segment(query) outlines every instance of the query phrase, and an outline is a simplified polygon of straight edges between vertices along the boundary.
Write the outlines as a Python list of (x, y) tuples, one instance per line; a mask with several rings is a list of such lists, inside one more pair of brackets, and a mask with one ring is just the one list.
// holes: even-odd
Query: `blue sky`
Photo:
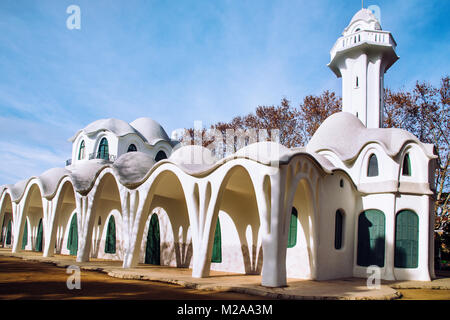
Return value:
[[(96, 119), (114, 117), (130, 122), (142, 116), (150, 117), (161, 123), (169, 134), (177, 128), (192, 127), (196, 119), (206, 125), (251, 112), (259, 105), (277, 105), (284, 96), (297, 106), (306, 94), (319, 94), (326, 88), (341, 93), (340, 82), (327, 67), (330, 49), (352, 17), (361, 7), (361, 0), (332, 1), (320, 0), (190, 0), (140, 0), (85, 0), (0, 0), (0, 144), (0, 184), (13, 183), (53, 167), (62, 167), (71, 154), (71, 145), (67, 140), (78, 130)], [(440, 77), (449, 74), (450, 32), (450, 0), (409, 0), (367, 1), (363, 5), (378, 5), (381, 10), (381, 22), (383, 29), (391, 31), (397, 42), (400, 59), (385, 75), (385, 87), (410, 89), (418, 79), (438, 85)], [(81, 30), (70, 30), (66, 28), (67, 7), (74, 4), (81, 8)]]

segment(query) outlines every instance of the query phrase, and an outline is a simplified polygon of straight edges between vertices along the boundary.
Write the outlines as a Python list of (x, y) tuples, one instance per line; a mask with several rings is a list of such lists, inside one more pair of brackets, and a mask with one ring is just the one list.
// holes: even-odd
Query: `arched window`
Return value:
[(77, 254), (78, 244), (78, 240), (77, 219), (77, 214), (75, 213), (72, 218), (71, 220), (67, 242), (67, 248), (70, 252), (70, 255), (75, 255)]
[(116, 253), (116, 232), (115, 221), (114, 216), (111, 215), (107, 227), (107, 231), (105, 243), (105, 253), (112, 253), (112, 254)]
[(378, 176), (379, 172), (378, 171), (378, 163), (377, 158), (375, 154), (371, 154), (369, 158), (368, 164), (367, 175), (369, 177), (371, 177)]
[(380, 267), (384, 267), (385, 253), (385, 216), (383, 212), (378, 210), (373, 209), (360, 213), (358, 220), (358, 232), (357, 255), (357, 264), (360, 266), (365, 266), (376, 265)]
[(292, 248), (296, 245), (297, 241), (297, 227), (298, 213), (296, 208), (294, 207), (293, 206), (291, 213), (290, 219), (290, 223), (288, 237), (288, 241), (287, 248)]
[(340, 209), (336, 211), (335, 218), (335, 241), (334, 243), (335, 249), (340, 249), (342, 248), (343, 238), (343, 233), (344, 217), (344, 213)]
[(28, 225), (27, 220), (25, 220), (25, 224), (23, 232), (22, 243), (22, 247), (21, 245), (22, 250), (24, 250), (28, 243)]
[(78, 160), (81, 160), (85, 158), (85, 141), (83, 140), (80, 145), (78, 157)]
[(42, 218), (39, 220), (38, 229), (36, 243), (35, 251), (40, 252), (42, 251), (43, 247), (43, 231)]
[(167, 159), (167, 157), (164, 151), (163, 152), (162, 150), (158, 152), (155, 158), (156, 163), (157, 162), (164, 159)]
[(407, 176), (411, 176), (411, 164), (409, 154), (407, 153), (404, 158), (402, 168), (402, 175)]
[(397, 214), (396, 219), (395, 242), (395, 253), (394, 266), (398, 268), (418, 268), (418, 240), (419, 230), (418, 225), (419, 219), (416, 213), (408, 210), (403, 210)]
[(97, 157), (99, 159), (109, 160), (109, 150), (108, 141), (106, 138), (102, 138), (99, 145)]
[(217, 263), (221, 263), (222, 261), (221, 241), (221, 230), (219, 218), (218, 217), (215, 230), (214, 239), (213, 249), (212, 253), (211, 262)]
[(128, 148), (127, 152), (136, 152), (137, 150), (137, 149), (136, 145), (132, 144), (130, 144)]
[(146, 264), (160, 265), (160, 234), (159, 223), (157, 214), (153, 214), (150, 220), (148, 229), (147, 238), (146, 248), (145, 261)]

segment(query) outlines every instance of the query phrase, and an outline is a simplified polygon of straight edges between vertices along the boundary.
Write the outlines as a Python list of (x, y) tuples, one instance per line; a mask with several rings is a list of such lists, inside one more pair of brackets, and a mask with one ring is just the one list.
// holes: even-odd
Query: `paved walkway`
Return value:
[(121, 261), (115, 261), (99, 259), (92, 259), (88, 262), (78, 263), (73, 256), (57, 255), (53, 257), (42, 257), (42, 253), (30, 252), (11, 253), (10, 249), (0, 248), (0, 255), (21, 258), (26, 260), (51, 263), (63, 268), (72, 265), (78, 265), (83, 270), (99, 271), (118, 278), (140, 280), (149, 280), (175, 284), (190, 288), (201, 290), (207, 290), (228, 291), (261, 296), (277, 299), (340, 300), (387, 300), (399, 298), (401, 294), (395, 289), (415, 288), (450, 289), (450, 277), (437, 279), (430, 282), (412, 281), (382, 281), (381, 288), (377, 289), (369, 289), (366, 285), (366, 279), (357, 278), (323, 281), (288, 279), (288, 286), (281, 288), (269, 288), (260, 285), (261, 281), (261, 275), (249, 275), (212, 271), (209, 278), (193, 278), (191, 275), (192, 269), (155, 266), (140, 264), (137, 268), (123, 269)]

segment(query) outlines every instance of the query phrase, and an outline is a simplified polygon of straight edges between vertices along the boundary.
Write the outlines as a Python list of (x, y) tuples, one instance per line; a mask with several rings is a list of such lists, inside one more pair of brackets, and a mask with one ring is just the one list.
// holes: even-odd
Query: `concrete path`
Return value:
[(26, 260), (51, 263), (63, 268), (72, 265), (78, 265), (83, 270), (99, 271), (106, 273), (110, 276), (118, 278), (138, 280), (149, 280), (175, 284), (190, 288), (201, 290), (207, 290), (228, 291), (261, 296), (277, 299), (340, 300), (387, 300), (400, 298), (401, 294), (395, 289), (406, 288), (419, 288), (450, 289), (450, 278), (437, 279), (430, 282), (410, 281), (383, 281), (380, 289), (369, 289), (366, 284), (366, 279), (353, 278), (325, 281), (319, 281), (288, 279), (288, 286), (283, 288), (269, 288), (260, 285), (261, 281), (261, 275), (246, 275), (231, 273), (212, 271), (209, 278), (191, 278), (192, 269), (155, 266), (140, 264), (137, 268), (123, 269), (121, 261), (115, 261), (99, 259), (92, 259), (88, 262), (78, 263), (73, 256), (57, 255), (53, 257), (42, 257), (42, 253), (30, 252), (11, 253), (10, 249), (0, 248), (0, 255), (22, 258)]

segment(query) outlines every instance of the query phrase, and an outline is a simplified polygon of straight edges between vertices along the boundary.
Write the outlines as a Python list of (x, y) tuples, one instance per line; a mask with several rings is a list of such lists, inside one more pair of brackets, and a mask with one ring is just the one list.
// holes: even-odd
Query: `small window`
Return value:
[(367, 173), (367, 176), (370, 177), (378, 176), (378, 163), (377, 158), (375, 154), (372, 154), (369, 158)]
[(83, 140), (80, 145), (78, 157), (78, 160), (81, 160), (85, 158), (85, 141)]
[(360, 31), (360, 28), (358, 28), (354, 31), (356, 32)]
[(343, 188), (344, 186), (344, 180), (342, 179), (340, 179), (340, 187)]
[(335, 220), (335, 240), (334, 245), (337, 250), (342, 248), (343, 238), (343, 229), (344, 215), (341, 209), (336, 211)]
[(164, 151), (159, 151), (156, 156), (155, 159), (156, 162), (161, 161), (159, 160), (167, 159), (167, 157)]
[(293, 207), (291, 213), (289, 230), (288, 237), (288, 241), (287, 248), (292, 248), (296, 245), (297, 239), (297, 227), (298, 213), (295, 207)]
[(135, 152), (137, 151), (137, 147), (133, 144), (130, 144), (128, 148), (127, 152)]
[(358, 76), (356, 76), (355, 83), (355, 87), (358, 88), (359, 86), (359, 80)]
[(406, 154), (403, 161), (402, 171), (402, 175), (405, 176), (411, 176), (411, 164), (409, 154)]
[(100, 159), (109, 160), (109, 149), (108, 142), (106, 138), (102, 138), (102, 139), (100, 142), (97, 157), (97, 159)]

